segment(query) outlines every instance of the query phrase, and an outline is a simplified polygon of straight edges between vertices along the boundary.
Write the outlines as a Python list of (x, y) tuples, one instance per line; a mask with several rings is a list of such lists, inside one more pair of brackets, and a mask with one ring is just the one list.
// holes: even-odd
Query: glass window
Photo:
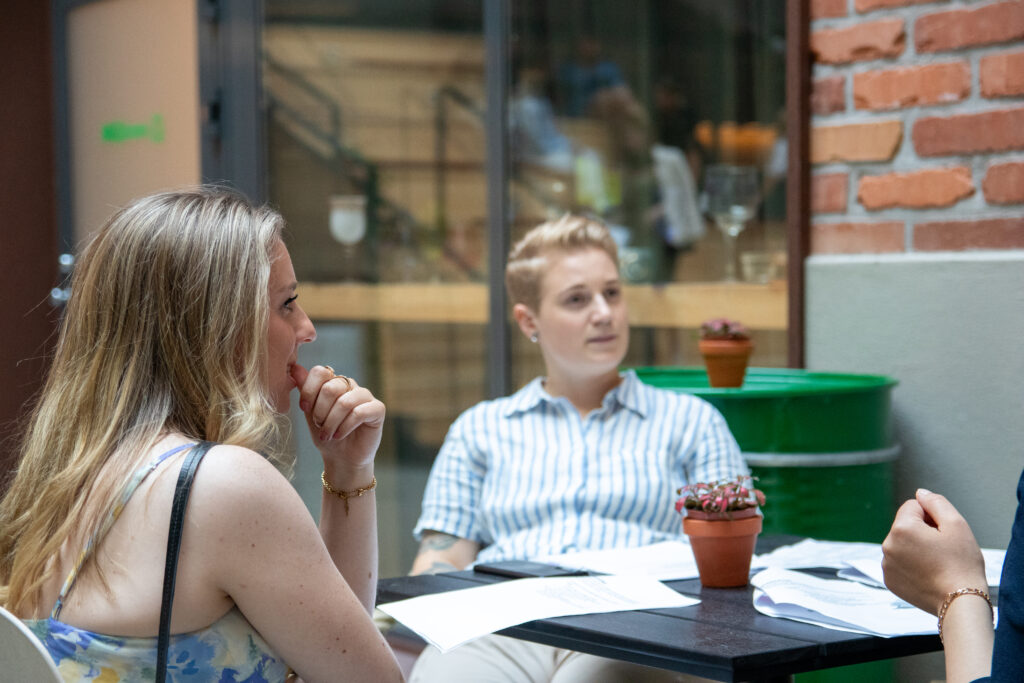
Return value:
[(769, 0), (709, 2), (698, 0), (667, 0), (562, 2), (548, 0), (513, 4), (510, 109), (513, 161), (513, 237), (545, 217), (573, 211), (599, 215), (611, 226), (620, 247), (623, 276), (634, 285), (628, 292), (634, 329), (628, 364), (699, 364), (694, 328), (709, 317), (736, 317), (758, 331), (754, 365), (785, 365), (786, 142), (785, 127), (785, 4)]
[[(285, 215), (303, 305), (317, 324), (320, 338), (303, 361), (326, 362), (370, 387), (388, 406), (387, 429), (378, 460), (382, 576), (406, 573), (417, 547), (411, 537), (427, 474), (450, 423), (459, 413), (487, 396), (488, 288), (502, 287), (502, 273), (488, 272), (488, 252), (508, 249), (488, 235), (487, 197), (488, 159), (485, 140), (487, 116), (499, 116), (507, 127), (512, 164), (508, 189), (511, 238), (544, 220), (571, 211), (598, 215), (611, 225), (620, 246), (634, 328), (627, 365), (698, 364), (695, 329), (705, 317), (737, 317), (756, 331), (755, 365), (786, 364), (785, 203), (784, 4), (767, 0), (641, 0), (637, 3), (539, 0), (511, 3), (508, 112), (487, 112), (482, 2), (465, 0), (338, 2), (323, 0), (266, 0), (262, 43), (268, 197)], [(512, 329), (509, 360), (513, 391), (543, 370), (537, 349)], [(299, 456), (300, 491), (316, 515), (319, 505), (318, 471), (319, 458), (311, 446)]]

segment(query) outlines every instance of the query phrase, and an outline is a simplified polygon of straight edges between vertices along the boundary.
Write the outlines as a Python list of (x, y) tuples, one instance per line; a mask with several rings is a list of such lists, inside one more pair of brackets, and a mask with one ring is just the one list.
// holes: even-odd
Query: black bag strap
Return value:
[(194, 476), (202, 458), (213, 446), (212, 442), (202, 441), (193, 448), (187, 456), (181, 468), (174, 493), (168, 538), (157, 649), (156, 683), (163, 683), (166, 679), (167, 660), (170, 634), (170, 625), (177, 566), (183, 528), (185, 512)]

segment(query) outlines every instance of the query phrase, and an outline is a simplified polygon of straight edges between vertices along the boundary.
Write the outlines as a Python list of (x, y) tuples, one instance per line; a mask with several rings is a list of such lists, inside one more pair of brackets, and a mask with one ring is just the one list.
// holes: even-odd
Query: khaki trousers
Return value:
[(410, 676), (409, 683), (677, 683), (696, 683), (707, 679), (677, 673), (496, 635), (489, 635), (472, 641), (444, 654), (432, 646), (426, 648), (416, 662)]

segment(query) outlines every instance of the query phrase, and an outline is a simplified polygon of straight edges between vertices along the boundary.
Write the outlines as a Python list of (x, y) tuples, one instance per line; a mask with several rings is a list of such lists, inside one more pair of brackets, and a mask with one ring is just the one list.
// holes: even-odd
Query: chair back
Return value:
[(2, 662), (2, 680), (19, 681), (30, 681), (42, 683), (62, 683), (62, 679), (53, 660), (41, 642), (18, 617), (0, 606), (0, 662)]

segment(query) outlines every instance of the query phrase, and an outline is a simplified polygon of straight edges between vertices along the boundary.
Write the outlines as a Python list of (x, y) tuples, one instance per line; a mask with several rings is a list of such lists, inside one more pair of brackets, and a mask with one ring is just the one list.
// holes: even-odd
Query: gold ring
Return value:
[(341, 379), (345, 380), (348, 390), (351, 390), (353, 381), (350, 377), (340, 374), (336, 373), (332, 367), (328, 365), (322, 366), (329, 371), (332, 375), (331, 379)]

